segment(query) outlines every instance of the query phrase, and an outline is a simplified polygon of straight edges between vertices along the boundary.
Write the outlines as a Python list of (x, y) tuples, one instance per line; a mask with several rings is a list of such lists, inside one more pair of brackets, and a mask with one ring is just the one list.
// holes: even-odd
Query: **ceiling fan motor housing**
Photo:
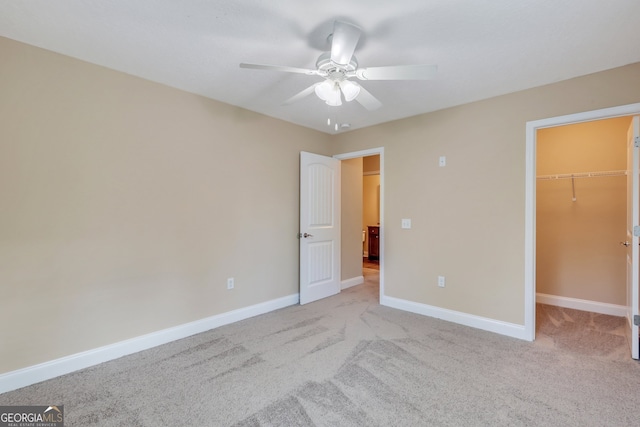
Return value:
[(333, 81), (338, 82), (342, 81), (350, 77), (353, 77), (358, 66), (357, 59), (353, 55), (348, 65), (343, 65), (337, 64), (331, 60), (331, 52), (324, 52), (319, 57), (316, 64), (319, 74)]

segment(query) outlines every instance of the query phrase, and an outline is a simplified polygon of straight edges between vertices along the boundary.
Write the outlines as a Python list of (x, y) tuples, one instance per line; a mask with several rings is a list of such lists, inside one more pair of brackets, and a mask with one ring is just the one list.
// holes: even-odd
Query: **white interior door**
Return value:
[(639, 304), (639, 257), (640, 253), (638, 233), (634, 231), (634, 226), (640, 225), (639, 186), (639, 150), (637, 146), (640, 141), (640, 116), (636, 116), (632, 120), (628, 133), (627, 149), (627, 238), (626, 242), (627, 248), (627, 296), (629, 332), (629, 340), (632, 358), (638, 359), (640, 350), (639, 345), (639, 330), (638, 326)]
[(333, 158), (305, 152), (301, 152), (300, 167), (300, 303), (304, 304), (336, 294), (340, 291), (340, 161)]

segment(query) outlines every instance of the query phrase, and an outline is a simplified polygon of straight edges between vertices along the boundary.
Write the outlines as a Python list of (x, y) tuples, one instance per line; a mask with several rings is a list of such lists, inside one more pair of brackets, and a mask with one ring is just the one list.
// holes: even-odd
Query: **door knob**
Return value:
[(620, 242), (620, 245), (622, 245), (626, 247), (627, 247), (631, 244), (630, 243), (629, 241), (623, 241), (625, 242)]
[(313, 236), (312, 234), (304, 233), (303, 236), (304, 238), (313, 237)]

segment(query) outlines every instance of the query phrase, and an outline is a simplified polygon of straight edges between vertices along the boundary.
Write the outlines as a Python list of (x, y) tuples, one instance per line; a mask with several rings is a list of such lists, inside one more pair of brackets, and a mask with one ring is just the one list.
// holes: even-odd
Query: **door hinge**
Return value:
[(635, 326), (640, 326), (640, 315), (634, 315), (633, 320)]
[(633, 236), (640, 236), (640, 226), (634, 226), (633, 229)]
[(635, 148), (639, 148), (640, 146), (640, 136), (634, 138), (634, 146)]

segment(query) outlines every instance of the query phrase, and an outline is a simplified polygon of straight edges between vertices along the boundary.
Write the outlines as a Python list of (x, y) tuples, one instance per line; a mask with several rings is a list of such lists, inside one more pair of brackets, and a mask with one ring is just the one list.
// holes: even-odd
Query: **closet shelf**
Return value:
[(538, 175), (536, 180), (552, 180), (561, 179), (584, 178), (600, 177), (619, 176), (623, 176), (627, 174), (627, 170), (616, 170), (612, 171), (585, 172), (576, 173), (547, 175)]

